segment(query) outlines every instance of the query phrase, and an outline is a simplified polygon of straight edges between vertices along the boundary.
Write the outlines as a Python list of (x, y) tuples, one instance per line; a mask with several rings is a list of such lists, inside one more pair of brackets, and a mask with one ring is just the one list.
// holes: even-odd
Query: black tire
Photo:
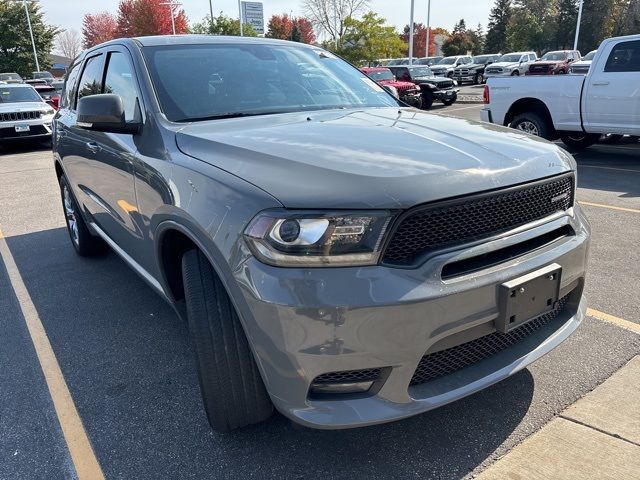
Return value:
[(512, 72), (511, 76), (519, 76), (520, 74), (521, 73), (517, 70), (513, 71), (515, 72)]
[(199, 250), (191, 250), (184, 254), (182, 261), (182, 269), (188, 322), (196, 356), (201, 392), (207, 417), (212, 428), (221, 432), (225, 432), (248, 425), (261, 422), (269, 418), (273, 412), (273, 406), (266, 390), (243, 329), (234, 307), (224, 287), (218, 278), (207, 258)]
[(78, 255), (85, 257), (89, 257), (99, 255), (105, 253), (108, 247), (104, 241), (100, 238), (91, 234), (85, 221), (65, 175), (61, 175), (59, 179), (63, 210), (65, 217), (65, 221), (71, 242)]
[(550, 137), (551, 130), (550, 126), (543, 116), (535, 112), (526, 112), (516, 116), (510, 124), (510, 127), (527, 133), (549, 139)]
[(453, 72), (448, 72), (447, 75), (448, 78), (452, 78), (453, 76)]
[(434, 98), (433, 93), (429, 90), (423, 90), (422, 93), (422, 107), (420, 107), (424, 110), (427, 110), (431, 108), (434, 102)]
[(624, 135), (616, 134), (603, 134), (598, 141), (598, 143), (603, 144), (614, 144), (620, 142), (624, 137)]
[(457, 96), (456, 94), (453, 98), (446, 100), (447, 99), (441, 101), (445, 106), (449, 106), (454, 104), (457, 100)]
[(589, 147), (596, 143), (599, 140), (600, 136), (599, 134), (586, 134), (574, 133), (572, 134), (565, 134), (560, 137), (563, 143), (567, 146), (574, 149), (584, 149)]
[(476, 73), (474, 77), (473, 83), (474, 85), (478, 85), (482, 83), (483, 75), (479, 73)]

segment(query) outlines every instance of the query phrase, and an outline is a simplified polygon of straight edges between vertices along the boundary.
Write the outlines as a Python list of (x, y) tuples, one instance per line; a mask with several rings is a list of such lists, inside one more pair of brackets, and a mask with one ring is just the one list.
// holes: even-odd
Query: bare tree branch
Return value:
[(327, 34), (332, 41), (337, 42), (344, 34), (344, 21), (350, 17), (354, 17), (369, 7), (370, 0), (303, 0), (302, 5), (305, 14), (312, 22), (317, 29)]
[(56, 37), (56, 42), (57, 50), (65, 57), (72, 59), (76, 57), (82, 50), (82, 42), (79, 34), (75, 29), (70, 29), (59, 33)]

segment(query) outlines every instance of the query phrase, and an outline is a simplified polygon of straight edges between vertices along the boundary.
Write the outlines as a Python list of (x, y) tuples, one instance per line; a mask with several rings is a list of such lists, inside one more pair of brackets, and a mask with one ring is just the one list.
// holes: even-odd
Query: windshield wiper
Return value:
[(284, 113), (290, 113), (287, 111), (271, 111), (267, 112), (230, 112), (207, 116), (197, 117), (189, 117), (178, 121), (181, 122), (192, 122), (212, 120), (223, 119), (235, 118), (256, 116), (269, 115)]

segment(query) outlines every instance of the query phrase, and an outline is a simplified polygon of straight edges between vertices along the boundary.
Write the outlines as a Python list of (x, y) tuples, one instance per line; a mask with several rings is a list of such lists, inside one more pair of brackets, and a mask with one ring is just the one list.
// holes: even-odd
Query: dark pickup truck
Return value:
[(456, 102), (458, 93), (457, 82), (448, 78), (436, 77), (428, 66), (390, 66), (388, 67), (399, 81), (405, 81), (412, 82), (420, 87), (422, 96), (422, 109), (428, 109), (432, 106), (433, 102), (437, 100), (448, 106)]

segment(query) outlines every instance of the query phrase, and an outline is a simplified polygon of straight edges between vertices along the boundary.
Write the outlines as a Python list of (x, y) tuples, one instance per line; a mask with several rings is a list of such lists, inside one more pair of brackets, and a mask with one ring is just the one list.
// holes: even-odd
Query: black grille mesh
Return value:
[(544, 326), (552, 322), (565, 308), (569, 294), (559, 300), (558, 304), (554, 310), (536, 318), (521, 326), (505, 334), (496, 332), (448, 349), (429, 354), (423, 356), (411, 380), (411, 385), (421, 384), (461, 370), (498, 353), (520, 342)]
[(320, 375), (314, 379), (313, 384), (341, 383), (355, 382), (374, 381), (380, 377), (381, 373), (381, 368), (373, 368), (371, 369), (331, 372)]
[(394, 265), (410, 265), (416, 262), (419, 257), (431, 251), (442, 249), (495, 235), (546, 217), (556, 212), (565, 210), (573, 205), (573, 176), (565, 176), (545, 182), (538, 183), (479, 197), (462, 198), (453, 202), (417, 207), (414, 212), (404, 217), (392, 236), (383, 256), (383, 263)]

